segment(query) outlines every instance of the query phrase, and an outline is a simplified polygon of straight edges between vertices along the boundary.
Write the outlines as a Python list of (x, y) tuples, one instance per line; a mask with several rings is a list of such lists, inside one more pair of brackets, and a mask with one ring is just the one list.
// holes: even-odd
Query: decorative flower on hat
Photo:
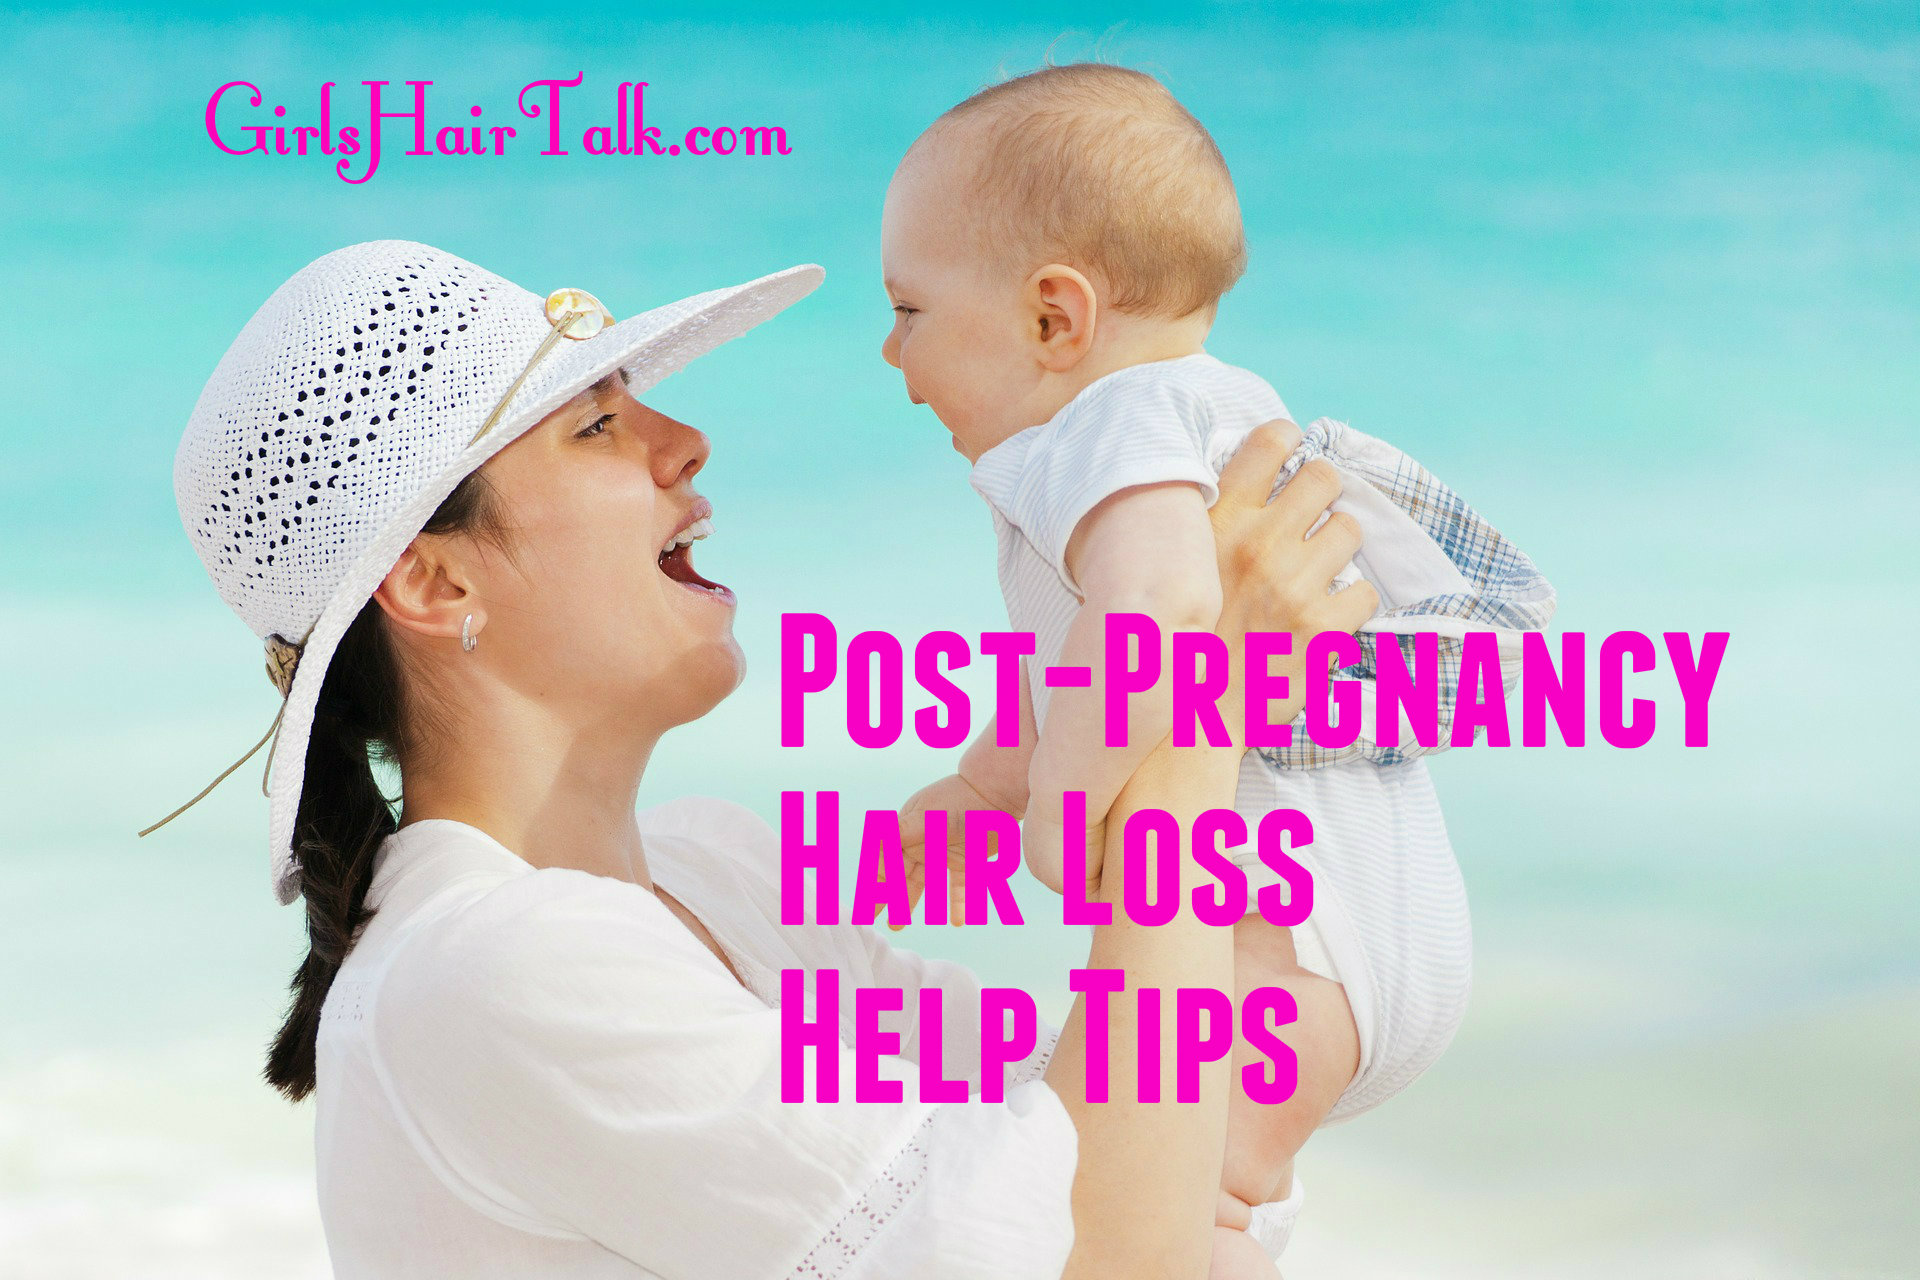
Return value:
[[(545, 303), (545, 313), (549, 323), (560, 329), (562, 336), (577, 340), (590, 338), (615, 322), (611, 313), (593, 294), (578, 288), (561, 288), (549, 294)], [(574, 319), (561, 328), (562, 320), (569, 313), (574, 313)]]

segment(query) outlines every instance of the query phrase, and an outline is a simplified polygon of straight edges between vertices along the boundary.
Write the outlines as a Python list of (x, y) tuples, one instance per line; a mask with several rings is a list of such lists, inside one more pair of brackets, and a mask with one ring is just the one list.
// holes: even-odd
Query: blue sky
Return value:
[[(1908, 453), (1915, 370), (1916, 204), (1914, 50), (1885, 9), (1791, 23), (1751, 7), (1697, 8), (1653, 26), (1634, 7), (1580, 6), (1518, 23), (1492, 7), (1363, 6), (1179, 8), (1177, 21), (1071, 12), (1044, 23), (918, 6), (904, 26), (875, 8), (851, 19), (658, 23), (622, 15), (477, 18), (431, 5), (405, 18), (246, 19), (222, 10), (15, 16), (0, 61), (8, 149), (1, 264), (25, 297), (73, 299), (89, 332), (123, 336), (108, 352), (23, 307), (2, 321), (11, 365), (0, 535), (32, 537), (83, 493), (109, 508), (61, 540), (96, 573), (123, 564), (136, 583), (188, 564), (166, 540), (168, 455), (203, 374), (243, 317), (295, 266), (342, 242), (391, 235), (440, 243), (519, 280), (590, 280), (623, 311), (804, 259), (827, 265), (829, 285), (780, 333), (687, 380), (688, 404), (740, 418), (736, 478), (759, 489), (826, 480), (859, 460), (890, 475), (941, 476), (951, 511), (968, 502), (929, 422), (909, 410), (875, 352), (883, 319), (875, 260), (876, 209), (893, 161), (931, 115), (998, 74), (1093, 52), (1159, 71), (1220, 138), (1242, 192), (1253, 250), (1252, 272), (1230, 298), (1214, 349), (1265, 371), (1297, 410), (1370, 423), (1435, 462), (1507, 460), (1583, 473), (1619, 467), (1643, 449), (1703, 469), (1779, 446), (1813, 417), (1851, 446)], [(661, 119), (784, 122), (795, 153), (756, 163), (541, 157), (389, 159), (372, 184), (349, 188), (316, 161), (218, 155), (200, 125), (213, 87), (243, 77), (309, 116), (322, 81), (430, 79), (451, 123), (474, 101), (503, 122), (525, 80), (584, 73), (583, 104), (606, 103), (621, 79), (647, 79)], [(715, 402), (746, 360), (775, 364), (765, 381), (842, 408), (835, 421), (766, 421), (781, 397)], [(89, 413), (115, 421), (116, 448), (75, 448), (63, 398), (87, 383)], [(43, 546), (34, 576), (67, 557)], [(48, 74), (83, 64), (85, 80)]]

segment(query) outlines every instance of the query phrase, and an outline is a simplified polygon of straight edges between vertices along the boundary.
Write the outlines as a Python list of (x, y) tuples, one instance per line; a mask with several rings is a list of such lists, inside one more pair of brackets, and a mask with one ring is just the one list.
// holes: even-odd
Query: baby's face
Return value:
[(961, 175), (936, 144), (911, 154), (891, 183), (883, 212), (882, 253), (886, 290), (895, 320), (882, 348), (883, 359), (902, 371), (911, 401), (928, 405), (952, 435), (954, 448), (971, 461), (1020, 430), (1045, 420), (1045, 413), (1031, 422), (1030, 401), (1044, 372), (1034, 359), (1021, 304), (1020, 281), (975, 251), (975, 234), (966, 221), (970, 204)]

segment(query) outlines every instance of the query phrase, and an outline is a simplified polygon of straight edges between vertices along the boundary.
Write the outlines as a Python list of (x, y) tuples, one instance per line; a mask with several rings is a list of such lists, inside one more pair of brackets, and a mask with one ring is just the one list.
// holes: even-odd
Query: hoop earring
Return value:
[(477, 638), (472, 634), (471, 627), (473, 616), (470, 612), (464, 618), (461, 630), (461, 645), (463, 652), (471, 652), (477, 647)]

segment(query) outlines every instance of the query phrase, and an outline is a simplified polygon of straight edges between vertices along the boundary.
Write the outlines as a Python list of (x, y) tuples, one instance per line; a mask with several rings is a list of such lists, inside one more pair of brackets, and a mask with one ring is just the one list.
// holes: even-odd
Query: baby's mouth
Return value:
[(675, 582), (689, 589), (723, 600), (733, 600), (733, 594), (727, 587), (704, 578), (693, 567), (690, 548), (692, 542), (706, 538), (712, 531), (713, 525), (710, 518), (704, 517), (695, 521), (668, 540), (658, 556), (657, 565), (662, 573)]

